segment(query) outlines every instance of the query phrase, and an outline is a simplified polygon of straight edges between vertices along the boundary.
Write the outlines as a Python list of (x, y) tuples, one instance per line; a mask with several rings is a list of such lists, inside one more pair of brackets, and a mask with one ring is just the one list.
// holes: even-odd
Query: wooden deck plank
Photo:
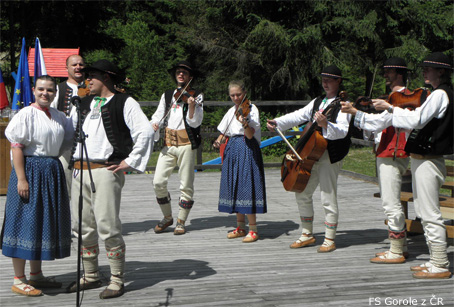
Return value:
[[(152, 230), (161, 217), (152, 187), (152, 174), (128, 175), (123, 192), (121, 217), (123, 224), (123, 233), (127, 244), (126, 285), (126, 295), (113, 300), (101, 301), (98, 296), (101, 289), (85, 291), (82, 305), (110, 306), (115, 305), (144, 306), (371, 306), (369, 299), (379, 299), (383, 307), (385, 298), (402, 299), (414, 298), (421, 305), (423, 299), (429, 299), (434, 295), (442, 299), (445, 306), (454, 306), (453, 291), (454, 279), (429, 281), (413, 279), (408, 267), (427, 261), (429, 257), (423, 235), (409, 236), (410, 259), (405, 264), (391, 265), (370, 264), (369, 260), (375, 253), (388, 248), (387, 231), (381, 201), (372, 195), (378, 191), (378, 185), (340, 175), (338, 192), (340, 216), (336, 244), (338, 249), (332, 253), (320, 254), (315, 251), (324, 240), (323, 209), (320, 204), (320, 194), (318, 189), (314, 195), (315, 213), (314, 231), (317, 242), (315, 246), (294, 250), (287, 247), (300, 235), (299, 216), (293, 193), (285, 192), (280, 182), (280, 169), (266, 169), (268, 213), (257, 217), (260, 240), (251, 244), (244, 244), (239, 240), (226, 240), (226, 233), (235, 227), (235, 216), (218, 213), (217, 208), (220, 172), (197, 172), (195, 186), (195, 205), (189, 216), (186, 236), (174, 236), (171, 230), (158, 235)], [(47, 290), (45, 296), (34, 298), (20, 297), (11, 292), (13, 272), (10, 259), (2, 255), (0, 262), (2, 267), (0, 283), (0, 306), (75, 306), (76, 294), (66, 294), (59, 290)], [(66, 286), (76, 278), (76, 247), (74, 243), (71, 257), (42, 264), (45, 274), (56, 276)], [(173, 210), (177, 211), (178, 187), (178, 175), (174, 174), (169, 184)], [(106, 257), (102, 253), (99, 259), (102, 276), (106, 282), (110, 274)], [(0, 196), (0, 216), (3, 217), (6, 196)], [(454, 248), (451, 242), (448, 248), (452, 271)], [(410, 218), (414, 218), (413, 206), (409, 207)]]

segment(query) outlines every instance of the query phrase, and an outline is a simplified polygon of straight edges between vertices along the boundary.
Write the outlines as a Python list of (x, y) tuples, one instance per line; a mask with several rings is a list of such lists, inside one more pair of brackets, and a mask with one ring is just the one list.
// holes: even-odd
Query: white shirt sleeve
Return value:
[(314, 99), (306, 106), (305, 107), (275, 119), (278, 128), (283, 131), (290, 129), (290, 128), (304, 123), (309, 121), (311, 119), (311, 115), (315, 99)]
[[(303, 108), (283, 116), (276, 119), (277, 127), (282, 130), (286, 130), (294, 126), (302, 124), (311, 120), (312, 111), (314, 104), (315, 98), (308, 105)], [(322, 133), (325, 138), (331, 140), (342, 139), (347, 135), (349, 128), (350, 117), (351, 118), (350, 114), (343, 113), (339, 111), (335, 122), (328, 122), (327, 129), (323, 128)]]
[(377, 114), (366, 113), (359, 110), (356, 114), (354, 122), (355, 126), (361, 129), (368, 130), (366, 131), (380, 132), (384, 129), (392, 125), (392, 114), (387, 111), (382, 112)]
[(162, 94), (158, 107), (155, 112), (152, 116), (151, 121), (152, 124), (157, 123), (159, 123), (161, 124), (162, 126), (163, 120), (161, 123), (160, 123), (161, 120), (163, 118), (165, 110), (165, 94), (166, 93)]
[(195, 108), (194, 115), (192, 119), (189, 118), (189, 111), (188, 111), (186, 116), (186, 120), (190, 127), (195, 128), (199, 127), (202, 123), (203, 119), (203, 102), (204, 100), (203, 93), (201, 93), (194, 99), (201, 102), (200, 104), (196, 103)]
[(134, 145), (132, 150), (128, 157), (124, 161), (133, 168), (141, 172), (145, 171), (152, 148), (152, 142), (153, 134), (151, 125), (146, 116), (143, 112), (138, 102), (130, 97), (125, 101), (124, 112), (124, 116), (125, 122), (129, 129)]
[(419, 107), (414, 110), (404, 109), (398, 107), (394, 107), (392, 121), (392, 125), (396, 127), (410, 129), (420, 129), (424, 127), (428, 122), (434, 118), (441, 118), (445, 115), (447, 108), (449, 104), (449, 98), (444, 90), (436, 90), (430, 94), (425, 102)]
[(351, 114), (343, 113), (339, 111), (336, 120), (336, 122), (330, 122), (328, 121), (327, 129), (323, 128), (322, 129), (322, 133), (324, 138), (329, 140), (333, 140), (342, 139), (346, 137), (348, 133), (350, 120), (351, 118)]

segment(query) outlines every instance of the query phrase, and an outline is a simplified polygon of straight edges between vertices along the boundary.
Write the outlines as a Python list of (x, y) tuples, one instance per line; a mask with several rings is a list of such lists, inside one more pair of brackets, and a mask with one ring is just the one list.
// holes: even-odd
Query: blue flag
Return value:
[(17, 76), (15, 85), (14, 94), (12, 102), (12, 110), (18, 110), (25, 106), (29, 106), (31, 102), (33, 102), (31, 86), (29, 74), (29, 69), (26, 50), (25, 41), (25, 37), (22, 40), (22, 46), (19, 63)]
[(43, 55), (39, 39), (40, 38), (36, 38), (35, 43), (35, 54), (34, 61), (35, 59), (34, 66), (34, 84), (36, 84), (36, 78), (43, 75), (46, 75), (47, 73), (46, 69)]

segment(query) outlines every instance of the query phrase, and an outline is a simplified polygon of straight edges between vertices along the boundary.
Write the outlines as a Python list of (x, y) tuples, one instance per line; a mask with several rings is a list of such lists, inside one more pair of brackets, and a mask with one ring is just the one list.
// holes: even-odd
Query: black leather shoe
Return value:
[[(102, 281), (100, 280), (89, 282), (85, 280), (85, 282), (80, 283), (80, 290), (86, 290), (98, 288), (102, 286)], [(66, 288), (66, 292), (69, 293), (76, 292), (77, 290), (77, 281), (73, 282)]]

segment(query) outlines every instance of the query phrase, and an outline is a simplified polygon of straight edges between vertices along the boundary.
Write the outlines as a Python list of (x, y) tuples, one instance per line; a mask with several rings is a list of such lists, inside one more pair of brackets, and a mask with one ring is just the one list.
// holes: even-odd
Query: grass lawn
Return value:
[[(375, 155), (372, 151), (372, 147), (352, 146), (350, 149), (349, 153), (344, 160), (342, 169), (368, 176), (374, 177), (376, 176)], [(218, 157), (219, 157), (219, 154), (215, 152), (203, 152), (203, 162), (209, 161)], [(283, 156), (263, 156), (264, 162), (266, 163), (277, 162), (281, 163)], [(154, 151), (152, 154), (148, 163), (149, 166), (155, 166), (159, 155), (159, 151)], [(440, 194), (450, 195), (450, 191), (442, 189)], [(446, 160), (446, 165), (454, 165), (454, 160)], [(453, 181), (454, 179), (453, 177), (447, 177), (445, 181)], [(207, 171), (220, 171), (218, 170), (204, 170)]]
[[(363, 147), (352, 147), (349, 153), (345, 159), (344, 158), (343, 169), (359, 173), (370, 176), (375, 176), (375, 157), (372, 152), (371, 148)], [(272, 163), (270, 162), (278, 163), (282, 162), (282, 156), (263, 156), (264, 162), (267, 163)], [(219, 154), (215, 152), (203, 152), (203, 162), (209, 161), (218, 157), (219, 157)], [(159, 155), (159, 151), (154, 151), (152, 154), (148, 163), (148, 166), (155, 166)], [(209, 171), (220, 171), (218, 170), (206, 170)]]

